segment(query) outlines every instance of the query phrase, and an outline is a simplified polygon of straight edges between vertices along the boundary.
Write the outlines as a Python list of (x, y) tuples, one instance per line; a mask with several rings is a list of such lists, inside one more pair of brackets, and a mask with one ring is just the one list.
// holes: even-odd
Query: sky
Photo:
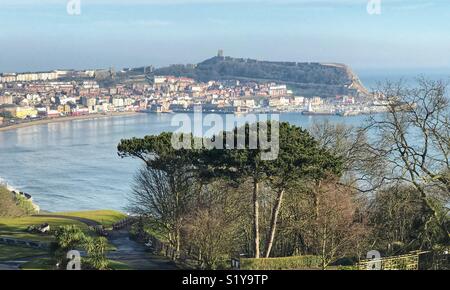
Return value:
[[(0, 0), (0, 72), (36, 71), (58, 69), (118, 68), (148, 65), (161, 66), (180, 63), (197, 63), (216, 54), (219, 47), (229, 56), (269, 60), (331, 62), (345, 63), (358, 70), (412, 70), (416, 71), (427, 70), (450, 72), (450, 0), (381, 0), (381, 14), (369, 13), (367, 7), (370, 0), (45, 0)], [(70, 1), (80, 1), (81, 14), (69, 13), (67, 6)]]

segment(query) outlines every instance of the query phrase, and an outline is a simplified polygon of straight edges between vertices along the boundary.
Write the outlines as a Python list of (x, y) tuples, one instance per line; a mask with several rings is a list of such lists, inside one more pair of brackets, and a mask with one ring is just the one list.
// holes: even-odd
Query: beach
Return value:
[(120, 116), (128, 116), (132, 115), (139, 114), (138, 112), (131, 111), (129, 112), (113, 112), (102, 114), (93, 114), (78, 116), (72, 116), (62, 117), (43, 119), (15, 124), (2, 127), (0, 127), (0, 132), (17, 129), (22, 128), (39, 125), (43, 125), (53, 123), (63, 122), (77, 120), (87, 120), (91, 119), (104, 118)]

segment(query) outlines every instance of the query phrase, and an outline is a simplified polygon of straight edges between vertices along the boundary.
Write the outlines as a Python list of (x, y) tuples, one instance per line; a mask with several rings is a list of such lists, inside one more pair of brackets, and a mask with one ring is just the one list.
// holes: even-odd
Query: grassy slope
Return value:
[(45, 255), (49, 253), (44, 250), (41, 250), (18, 246), (0, 245), (0, 261), (7, 261), (36, 256)]
[[(53, 236), (44, 234), (39, 234), (29, 233), (25, 230), (31, 225), (38, 225), (49, 222), (51, 229), (66, 225), (76, 225), (89, 235), (93, 235), (93, 233), (89, 231), (89, 227), (83, 223), (71, 219), (43, 217), (37, 216), (27, 216), (25, 217), (0, 217), (0, 236), (9, 237), (20, 239), (25, 239), (44, 242), (50, 242), (54, 240)], [(108, 227), (125, 217), (125, 215), (119, 212), (106, 210), (102, 210), (98, 211), (71, 212), (65, 213), (55, 213), (55, 214), (89, 219), (97, 221)], [(0, 244), (0, 260), (11, 260), (19, 257), (21, 258), (45, 254), (47, 253), (44, 252), (23, 247), (9, 246)], [(29, 263), (31, 268), (39, 267), (39, 263), (44, 263), (40, 266), (45, 266), (45, 258), (36, 260)], [(115, 247), (109, 246), (109, 250), (113, 250)]]
[(78, 217), (92, 220), (100, 223), (104, 226), (106, 227), (110, 227), (115, 223), (127, 217), (126, 216), (126, 215), (120, 212), (109, 210), (97, 210), (93, 211), (87, 211), (73, 212), (51, 213), (57, 215), (62, 215), (74, 217)]
[(2, 186), (0, 186), (0, 217), (5, 216), (21, 216), (25, 214), (24, 210), (19, 207), (14, 200), (12, 196), (12, 193)]
[[(31, 234), (26, 232), (27, 227), (31, 225), (39, 225), (45, 223), (50, 224), (51, 229), (61, 226), (68, 225), (78, 225), (83, 231), (88, 231), (88, 227), (83, 223), (70, 219), (33, 216), (25, 216), (27, 217), (11, 218), (0, 217), (0, 236), (6, 236), (24, 239), (28, 239), (40, 241), (51, 241), (51, 237), (45, 235)], [(77, 217), (84, 218), (100, 222), (105, 226), (109, 227), (114, 223), (126, 217), (125, 215), (119, 212), (107, 210), (100, 210), (98, 211), (68, 212), (66, 213), (51, 213), (57, 215), (61, 215), (71, 217)]]
[[(49, 258), (36, 258), (38, 259), (33, 259), (33, 260), (22, 265), (21, 268), (23, 270), (50, 270), (54, 269), (53, 261)], [(123, 263), (116, 261), (109, 260), (109, 268), (112, 270), (131, 270), (131, 268), (127, 265)]]
[(23, 270), (51, 270), (55, 268), (54, 264), (51, 258), (36, 258), (38, 259), (34, 259), (22, 265), (21, 268)]
[(48, 223), (51, 229), (55, 229), (57, 227), (67, 225), (76, 225), (87, 232), (88, 228), (85, 224), (80, 222), (72, 220), (67, 219), (53, 218), (47, 218), (36, 216), (26, 216), (28, 217), (12, 218), (0, 218), (0, 236), (4, 236), (11, 237), (19, 239), (26, 239), (45, 242), (50, 242), (54, 239), (51, 236), (43, 234), (44, 235), (29, 233), (25, 230), (31, 225), (39, 225), (44, 223)]

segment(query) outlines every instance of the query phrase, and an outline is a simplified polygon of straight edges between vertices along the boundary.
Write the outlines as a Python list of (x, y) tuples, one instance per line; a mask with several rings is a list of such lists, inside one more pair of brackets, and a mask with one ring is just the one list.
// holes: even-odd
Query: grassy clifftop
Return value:
[(1, 185), (0, 188), (0, 217), (18, 217), (23, 216), (27, 214), (27, 209), (24, 205), (22, 200), (15, 198), (14, 194)]
[(55, 215), (60, 215), (68, 217), (72, 217), (88, 219), (97, 222), (107, 228), (111, 227), (115, 223), (127, 217), (126, 215), (120, 212), (112, 210), (93, 210), (89, 211), (68, 212), (56, 213), (51, 213)]
[(154, 75), (170, 75), (190, 77), (200, 81), (235, 79), (240, 80), (263, 81), (273, 81), (286, 83), (292, 89), (305, 96), (312, 96), (333, 97), (338, 94), (359, 96), (367, 94), (367, 91), (355, 73), (347, 66), (343, 64), (327, 63), (259, 61), (260, 60), (226, 57), (214, 57), (195, 65), (174, 65), (158, 69), (153, 72)]

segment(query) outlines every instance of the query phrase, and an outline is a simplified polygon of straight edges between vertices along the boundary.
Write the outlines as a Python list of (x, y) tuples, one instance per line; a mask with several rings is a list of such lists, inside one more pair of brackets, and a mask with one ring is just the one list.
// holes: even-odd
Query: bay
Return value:
[[(16, 188), (32, 195), (35, 202), (45, 211), (66, 211), (100, 209), (109, 209), (124, 210), (127, 204), (127, 197), (130, 193), (133, 181), (133, 177), (137, 170), (142, 165), (140, 161), (129, 158), (121, 159), (117, 154), (117, 146), (121, 139), (156, 134), (166, 131), (175, 131), (178, 127), (171, 126), (172, 114), (138, 114), (131, 116), (125, 116), (86, 120), (79, 120), (39, 125), (4, 132), (0, 132), (0, 177)], [(349, 117), (327, 116), (305, 116), (298, 113), (282, 113), (279, 121), (286, 121), (306, 128), (317, 122), (327, 120), (358, 126), (365, 120), (364, 116)], [(188, 114), (192, 121), (194, 115)]]
[[(171, 127), (172, 114), (139, 114), (138, 115), (86, 120), (79, 120), (48, 124), (0, 132), (0, 177), (14, 187), (31, 194), (38, 205), (45, 211), (65, 211), (99, 209), (108, 209), (125, 210), (127, 203), (127, 197), (131, 190), (134, 175), (141, 165), (140, 161), (129, 158), (122, 159), (117, 156), (117, 146), (121, 139), (156, 134), (166, 131), (175, 131), (178, 127)], [(418, 70), (402, 71), (370, 70), (356, 71), (368, 89), (376, 89), (378, 82), (403, 80), (408, 85), (417, 85), (415, 77), (421, 75), (434, 80), (450, 80), (450, 69), (440, 70)], [(330, 116), (305, 116), (298, 113), (282, 113), (279, 121), (286, 121), (298, 126), (308, 128), (315, 122), (329, 121), (335, 123), (344, 123), (348, 125), (359, 126), (365, 121), (365, 116), (346, 117)]]

